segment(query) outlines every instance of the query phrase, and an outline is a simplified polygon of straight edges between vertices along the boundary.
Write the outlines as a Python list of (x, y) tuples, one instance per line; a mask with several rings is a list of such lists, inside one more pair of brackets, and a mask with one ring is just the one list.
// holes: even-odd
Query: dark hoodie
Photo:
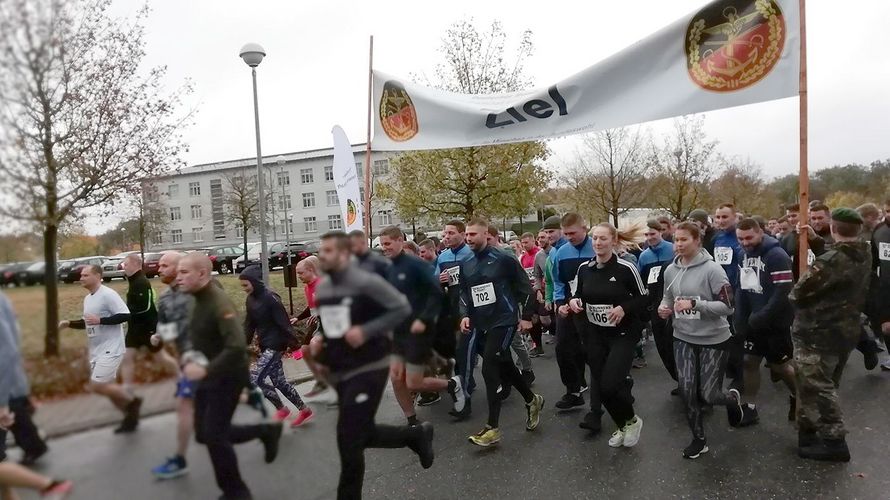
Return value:
[(253, 292), (246, 297), (246, 307), (245, 330), (248, 345), (252, 342), (254, 334), (258, 335), (259, 346), (262, 351), (268, 349), (284, 352), (294, 337), (288, 315), (279, 296), (267, 288), (262, 280), (261, 270), (259, 266), (253, 265), (248, 267), (240, 274), (239, 279), (250, 281), (253, 286)]
[(776, 239), (770, 236), (764, 235), (761, 245), (749, 252), (743, 248), (742, 252), (736, 301), (734, 325), (740, 335), (745, 336), (749, 334), (762, 335), (780, 335), (788, 333), (793, 319), (793, 310), (788, 296), (793, 284), (792, 264), (790, 258)]

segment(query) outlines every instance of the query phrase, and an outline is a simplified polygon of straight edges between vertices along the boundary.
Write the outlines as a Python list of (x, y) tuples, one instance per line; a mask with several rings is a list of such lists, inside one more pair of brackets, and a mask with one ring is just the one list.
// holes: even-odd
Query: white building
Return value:
[[(158, 178), (153, 183), (156, 191), (146, 190), (147, 197), (169, 216), (169, 221), (164, 230), (149, 236), (151, 250), (174, 248), (190, 249), (211, 246), (241, 244), (243, 237), (242, 229), (231, 215), (231, 208), (225, 201), (232, 179), (243, 175), (256, 177), (256, 157), (193, 166), (182, 169), (174, 175)], [(338, 198), (333, 180), (333, 148), (263, 157), (263, 164), (266, 175), (265, 185), (268, 219), (275, 222), (274, 227), (267, 227), (268, 241), (284, 241), (287, 228), (292, 242), (317, 239), (328, 230), (343, 229)], [(401, 222), (389, 205), (372, 199), (372, 226), (375, 230)], [(372, 172), (375, 183), (385, 179), (389, 173), (389, 153), (372, 152)], [(365, 144), (353, 145), (359, 179), (363, 179)], [(249, 228), (248, 241), (257, 241), (259, 237), (258, 227)], [(364, 188), (360, 193), (364, 201)]]

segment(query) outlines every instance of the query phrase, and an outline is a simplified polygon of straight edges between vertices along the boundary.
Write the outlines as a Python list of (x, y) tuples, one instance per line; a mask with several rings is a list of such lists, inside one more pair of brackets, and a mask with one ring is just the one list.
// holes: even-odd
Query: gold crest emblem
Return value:
[(413, 102), (404, 88), (400, 83), (393, 81), (387, 81), (384, 85), (379, 111), (379, 119), (386, 135), (392, 140), (398, 142), (404, 142), (414, 137), (418, 132), (418, 121)]
[(782, 12), (774, 0), (725, 0), (710, 4), (694, 16), (687, 30), (685, 44), (688, 72), (692, 80), (700, 87), (706, 90), (721, 92), (729, 92), (743, 89), (755, 84), (762, 79), (775, 67), (782, 53), (786, 37), (786, 28)]

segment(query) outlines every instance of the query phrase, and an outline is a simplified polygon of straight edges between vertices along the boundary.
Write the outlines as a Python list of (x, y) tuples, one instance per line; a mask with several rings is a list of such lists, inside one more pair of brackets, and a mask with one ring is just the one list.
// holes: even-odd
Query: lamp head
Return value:
[(239, 55), (247, 65), (253, 68), (257, 67), (262, 61), (266, 54), (265, 50), (258, 44), (254, 43), (247, 43), (241, 49)]

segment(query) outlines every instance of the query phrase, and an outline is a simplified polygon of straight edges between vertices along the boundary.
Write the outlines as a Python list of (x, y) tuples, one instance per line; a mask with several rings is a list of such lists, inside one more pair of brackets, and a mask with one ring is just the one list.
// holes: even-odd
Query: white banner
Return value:
[(360, 197), (360, 190), (352, 147), (343, 129), (338, 125), (332, 129), (334, 145), (333, 174), (340, 207), (343, 229), (347, 232), (357, 229), (361, 230), (363, 226), (363, 210)]
[(446, 92), (422, 86), (376, 71), (373, 80), (375, 127), (373, 149), (381, 151), (449, 148), (529, 141), (588, 132), (699, 112), (795, 96), (799, 88), (799, 23), (798, 0), (714, 0), (699, 10), (599, 63), (557, 83), (535, 90), (505, 94), (472, 95)]

